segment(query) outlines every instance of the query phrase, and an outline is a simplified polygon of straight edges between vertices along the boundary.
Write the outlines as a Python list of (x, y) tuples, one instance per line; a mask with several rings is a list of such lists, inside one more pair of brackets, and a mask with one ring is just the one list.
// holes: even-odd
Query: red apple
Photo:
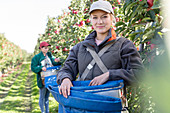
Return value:
[(155, 44), (151, 44), (150, 47), (152, 51), (154, 49), (156, 45)]
[(149, 7), (152, 7), (153, 5), (154, 0), (147, 0), (147, 3)]
[(68, 7), (69, 10), (71, 10), (71, 7)]
[(79, 27), (84, 25), (84, 21), (81, 21), (79, 25)]
[(72, 12), (73, 14), (77, 14), (79, 12), (74, 10)]
[(117, 0), (118, 4), (120, 4), (121, 0)]
[(4, 45), (2, 43), (2, 48), (4, 48)]
[(74, 14), (78, 14), (78, 10), (77, 12), (76, 10)]
[(115, 18), (117, 23), (118, 22), (121, 20), (117, 17)]
[(146, 43), (149, 45), (152, 43), (149, 41)]
[(88, 19), (84, 22), (88, 24), (89, 22), (90, 24), (90, 19)]
[(91, 29), (93, 30), (94, 28), (92, 25)]
[(55, 48), (59, 50), (61, 48), (59, 46), (55, 46), (57, 47)]
[(69, 51), (69, 48), (68, 50), (65, 46), (62, 51), (65, 52)]
[(57, 29), (55, 32), (54, 30), (55, 34), (59, 34), (59, 31)]

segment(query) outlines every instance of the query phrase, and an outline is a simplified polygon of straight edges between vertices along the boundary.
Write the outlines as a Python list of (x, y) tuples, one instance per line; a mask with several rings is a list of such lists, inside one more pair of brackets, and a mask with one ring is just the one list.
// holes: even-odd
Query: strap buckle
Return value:
[(93, 68), (93, 65), (89, 64), (87, 67), (89, 70)]

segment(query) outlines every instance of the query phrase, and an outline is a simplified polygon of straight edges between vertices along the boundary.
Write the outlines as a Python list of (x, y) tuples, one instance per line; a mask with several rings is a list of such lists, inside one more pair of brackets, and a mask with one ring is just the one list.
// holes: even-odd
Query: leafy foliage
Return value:
[[(164, 48), (162, 48), (164, 41), (164, 37), (162, 29), (163, 29), (162, 24), (163, 19), (161, 9), (161, 5), (159, 0), (121, 0), (123, 1), (117, 0), (108, 0), (113, 6), (115, 19), (116, 21), (115, 25), (117, 34), (122, 37), (128, 38), (132, 41), (139, 51), (141, 55), (143, 62), (145, 66), (148, 70), (147, 71), (151, 68), (155, 58), (160, 55), (164, 53)], [(39, 53), (39, 43), (42, 41), (47, 41), (52, 45), (51, 50), (52, 54), (56, 57), (59, 57), (63, 59), (63, 63), (67, 57), (71, 48), (76, 44), (83, 40), (93, 29), (90, 22), (88, 13), (90, 4), (97, 0), (72, 0), (70, 6), (68, 7), (68, 11), (63, 11), (63, 14), (57, 17), (51, 17), (53, 18), (48, 17), (47, 27), (44, 34), (40, 34), (40, 36), (37, 42), (37, 46), (35, 48), (35, 54)], [(155, 112), (155, 104), (150, 94), (150, 89), (151, 87), (143, 83), (136, 86), (128, 87), (127, 95), (129, 104), (129, 111), (134, 113), (135, 112)]]
[(11, 42), (5, 38), (4, 34), (0, 34), (0, 65), (1, 63), (0, 67), (0, 71), (2, 71), (2, 73), (6, 73), (4, 72), (8, 70), (8, 68), (11, 68), (17, 65), (22, 62), (23, 62), (27, 55), (27, 52), (24, 50), (23, 50), (18, 46)]

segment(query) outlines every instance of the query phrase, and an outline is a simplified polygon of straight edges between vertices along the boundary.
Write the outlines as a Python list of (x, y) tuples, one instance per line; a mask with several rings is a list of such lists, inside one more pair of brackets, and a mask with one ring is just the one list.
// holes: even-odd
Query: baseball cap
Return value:
[(100, 1), (93, 2), (93, 3), (90, 8), (89, 14), (93, 11), (98, 9), (99, 10), (105, 11), (105, 12), (114, 14), (112, 6), (108, 1), (98, 0)]
[(44, 41), (40, 43), (40, 45), (39, 49), (43, 47), (51, 46), (51, 45)]

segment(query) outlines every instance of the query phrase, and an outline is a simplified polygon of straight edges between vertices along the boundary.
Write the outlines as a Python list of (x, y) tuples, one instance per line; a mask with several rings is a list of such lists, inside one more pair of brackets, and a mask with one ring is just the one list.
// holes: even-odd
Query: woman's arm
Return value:
[(78, 73), (78, 61), (77, 57), (79, 45), (80, 43), (76, 45), (70, 50), (70, 51), (69, 55), (66, 60), (63, 67), (58, 71), (57, 78), (57, 83), (60, 84), (61, 84), (62, 80), (65, 78), (69, 78), (71, 81), (76, 80), (76, 77)]
[(57, 83), (60, 84), (61, 84), (59, 88), (59, 92), (61, 95), (62, 93), (65, 98), (69, 97), (67, 96), (70, 95), (70, 89), (73, 85), (71, 81), (76, 79), (76, 78), (78, 71), (78, 61), (77, 57), (78, 51), (78, 45), (77, 45), (73, 47), (70, 51), (69, 55), (66, 60), (64, 65), (59, 71), (57, 75)]
[(113, 80), (122, 79), (126, 82), (125, 83), (129, 85), (134, 83), (138, 82), (139, 79), (138, 79), (142, 74), (144, 70), (144, 66), (143, 66), (141, 58), (136, 48), (133, 43), (133, 42), (129, 41), (131, 40), (126, 40), (122, 45), (122, 46), (120, 50), (120, 55), (122, 64), (122, 68), (120, 69), (115, 69), (109, 70), (109, 80)]
[(42, 71), (42, 67), (44, 66), (39, 65), (38, 61), (39, 61), (37, 57), (38, 56), (34, 56), (32, 59), (31, 64), (31, 70), (35, 73), (40, 73), (38, 72)]

